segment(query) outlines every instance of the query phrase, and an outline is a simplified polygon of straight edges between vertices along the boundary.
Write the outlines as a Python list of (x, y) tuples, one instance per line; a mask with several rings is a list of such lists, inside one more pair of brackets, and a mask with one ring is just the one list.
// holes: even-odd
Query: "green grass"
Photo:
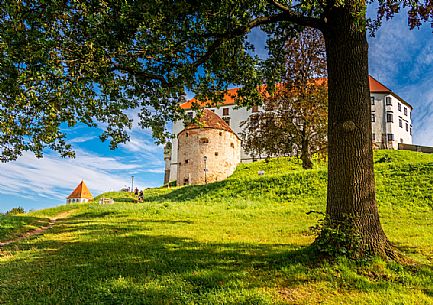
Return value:
[(0, 241), (4, 241), (15, 237), (23, 233), (28, 231), (48, 224), (49, 220), (48, 218), (43, 218), (35, 217), (24, 215), (0, 215)]
[[(64, 205), (53, 208), (37, 211), (33, 211), (25, 214), (19, 215), (6, 215), (0, 214), (0, 241), (4, 241), (16, 238), (24, 233), (37, 228), (45, 226), (49, 223), (50, 218), (52, 218), (65, 212), (71, 212), (79, 208), (79, 205)], [(86, 208), (86, 206), (82, 205), (81, 208)]]
[[(321, 215), (309, 211), (324, 211), (326, 202), (326, 166), (322, 164), (310, 171), (303, 170), (297, 160), (285, 158), (239, 166), (234, 175), (225, 181), (208, 185), (153, 189), (145, 190), (145, 203), (133, 203), (133, 197), (126, 193), (102, 194), (114, 199), (117, 204), (102, 206), (95, 203), (60, 207), (31, 213), (19, 217), (50, 217), (70, 210), (72, 214), (43, 235), (27, 239), (0, 250), (0, 304), (319, 304), (433, 304), (433, 230), (431, 178), (433, 174), (433, 156), (408, 152), (390, 152), (378, 151), (375, 156), (377, 195), (382, 222), (387, 235), (413, 263), (405, 265), (375, 259), (369, 262), (355, 262), (343, 259), (330, 263), (315, 261), (309, 245), (315, 238), (308, 228), (316, 223)], [(258, 170), (265, 170), (264, 177), (257, 174)]]

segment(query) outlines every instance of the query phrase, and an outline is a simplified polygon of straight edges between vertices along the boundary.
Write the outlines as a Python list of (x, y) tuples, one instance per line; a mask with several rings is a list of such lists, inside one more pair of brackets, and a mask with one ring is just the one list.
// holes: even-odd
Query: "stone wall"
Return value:
[(202, 184), (224, 180), (233, 173), (237, 165), (240, 161), (240, 141), (234, 133), (223, 130), (211, 128), (197, 128), (195, 129), (184, 129), (178, 136), (178, 162), (177, 185), (196, 184)]
[(398, 149), (401, 150), (407, 150), (419, 152), (426, 153), (433, 153), (433, 147), (422, 146), (409, 144), (401, 143), (398, 144)]

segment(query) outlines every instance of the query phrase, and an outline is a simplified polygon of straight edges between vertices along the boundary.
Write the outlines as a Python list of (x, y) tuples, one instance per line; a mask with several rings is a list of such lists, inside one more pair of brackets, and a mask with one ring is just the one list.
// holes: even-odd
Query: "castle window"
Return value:
[(408, 108), (404, 107), (404, 115), (407, 115), (407, 109)]
[(372, 133), (372, 141), (375, 141), (375, 133)]
[(230, 126), (230, 117), (224, 117), (222, 118), (227, 124), (228, 125)]
[(399, 118), (399, 127), (401, 127), (402, 129), (403, 125), (402, 120), (403, 119)]
[(393, 113), (391, 112), (387, 112), (387, 117), (386, 115), (387, 119), (387, 122), (393, 122)]
[(394, 134), (387, 134), (387, 140), (390, 141), (394, 141)]
[(375, 105), (375, 97), (373, 96), (370, 97), (371, 101), (371, 105)]
[(188, 178), (184, 178), (184, 183), (185, 185), (189, 184), (189, 179)]
[(185, 164), (188, 164), (189, 162), (189, 160), (187, 158), (185, 161)]
[(391, 97), (387, 97), (385, 98), (386, 104), (387, 106), (391, 106), (392, 104)]
[(187, 138), (189, 135), (187, 131), (186, 136)]
[(408, 130), (408, 123), (406, 121), (405, 126), (407, 132)]
[(208, 138), (200, 138), (199, 143), (201, 144), (205, 144), (209, 143), (209, 142)]
[(229, 108), (223, 108), (223, 114), (224, 116), (228, 116), (229, 114)]
[(188, 114), (187, 115), (191, 118), (193, 118), (193, 113), (194, 112), (190, 111), (186, 113)]
[(398, 111), (401, 111), (401, 103), (398, 103)]
[(215, 152), (215, 156), (218, 156), (218, 152)]
[(375, 122), (375, 114), (374, 111), (371, 115), (371, 122)]
[(219, 132), (219, 136), (222, 136), (222, 132)]
[(234, 143), (230, 143), (230, 147), (233, 148), (234, 148)]

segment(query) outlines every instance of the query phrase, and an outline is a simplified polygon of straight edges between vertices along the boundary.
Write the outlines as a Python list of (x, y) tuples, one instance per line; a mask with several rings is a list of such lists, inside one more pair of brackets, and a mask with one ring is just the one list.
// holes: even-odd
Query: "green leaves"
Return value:
[[(177, 104), (185, 99), (185, 91), (191, 91), (202, 99), (218, 101), (216, 91), (224, 91), (230, 85), (241, 86), (240, 102), (250, 104), (258, 96), (257, 85), (277, 83), (284, 70), (285, 42), (304, 26), (324, 29), (323, 19), (332, 7), (331, 3), (313, 0), (304, 0), (299, 2), (271, 0), (179, 1), (159, 0), (115, 1), (71, 0), (42, 0), (26, 1), (4, 0), (0, 9), (0, 111), (0, 161), (13, 160), (24, 151), (29, 150), (40, 155), (45, 147), (57, 150), (63, 155), (71, 155), (72, 151), (66, 144), (59, 126), (64, 123), (71, 127), (79, 123), (95, 126), (98, 121), (110, 126), (101, 137), (111, 141), (112, 148), (128, 139), (127, 132), (130, 122), (124, 111), (131, 109), (141, 110), (141, 126), (153, 128), (155, 136), (162, 142), (167, 136), (166, 121), (182, 119), (185, 115)], [(432, 17), (428, 4), (420, 5), (415, 2), (395, 2), (379, 1), (379, 19), (392, 17), (401, 5), (411, 7), (410, 18), (412, 27)], [(247, 39), (247, 33), (258, 26), (268, 34), (267, 46), (272, 58), (263, 64), (253, 54), (254, 47)], [(364, 18), (365, 3), (361, 1), (338, 1), (335, 5), (353, 6), (356, 20)]]

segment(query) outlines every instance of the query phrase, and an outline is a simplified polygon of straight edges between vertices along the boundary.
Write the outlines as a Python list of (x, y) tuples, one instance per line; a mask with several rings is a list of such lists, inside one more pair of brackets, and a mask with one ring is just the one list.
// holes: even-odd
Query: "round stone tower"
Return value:
[(237, 165), (240, 161), (240, 139), (233, 131), (228, 124), (212, 111), (205, 109), (202, 114), (197, 123), (191, 123), (183, 130), (178, 134), (178, 164), (177, 185), (200, 184), (224, 180), (233, 173)]

